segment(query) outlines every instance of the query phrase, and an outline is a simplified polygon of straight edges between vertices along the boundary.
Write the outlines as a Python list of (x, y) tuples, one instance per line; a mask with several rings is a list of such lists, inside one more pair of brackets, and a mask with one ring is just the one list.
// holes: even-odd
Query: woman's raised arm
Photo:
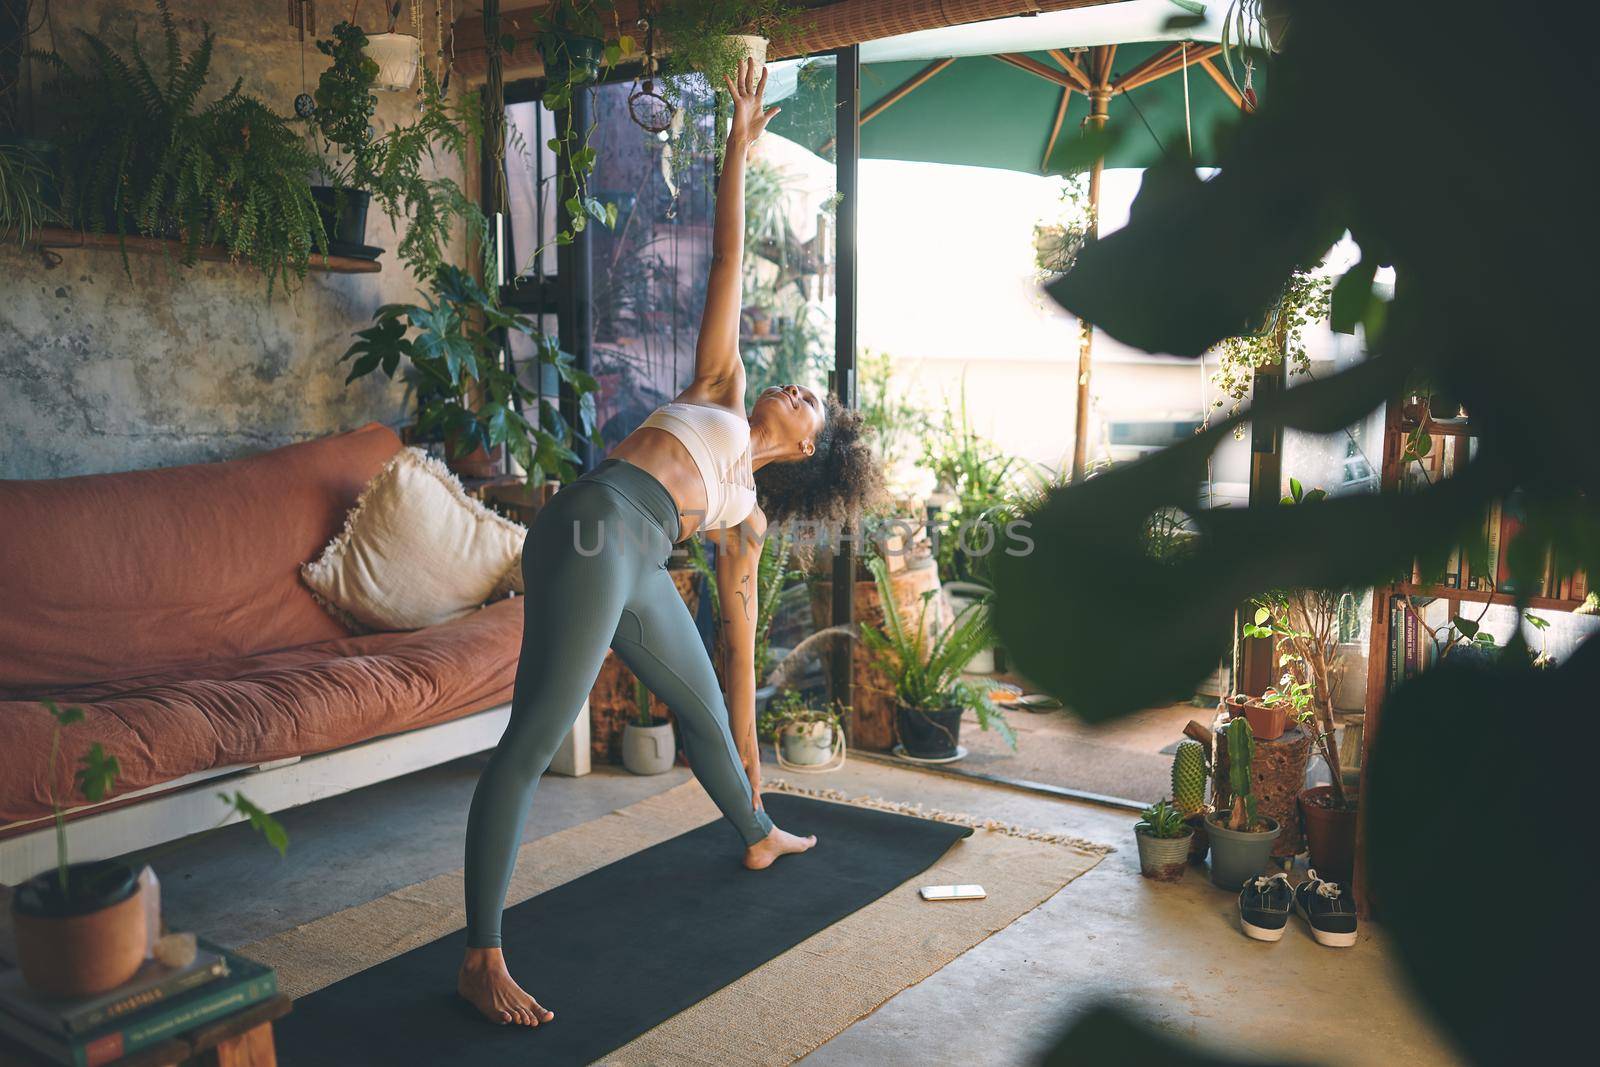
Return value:
[(780, 108), (763, 109), (762, 100), (767, 79), (764, 67), (757, 81), (754, 60), (746, 58), (740, 65), (737, 78), (724, 78), (735, 107), (716, 199), (712, 252), (707, 295), (696, 351), (695, 381), (682, 395), (686, 398), (723, 406), (744, 414), (744, 370), (738, 348), (742, 294), (742, 260), (745, 224), (744, 183), (747, 152)]

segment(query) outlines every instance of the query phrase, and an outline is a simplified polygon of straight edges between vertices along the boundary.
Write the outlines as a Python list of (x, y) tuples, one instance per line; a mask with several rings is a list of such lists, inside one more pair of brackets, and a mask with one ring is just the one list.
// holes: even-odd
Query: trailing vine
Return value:
[(1219, 363), (1211, 378), (1212, 383), (1222, 394), (1213, 403), (1213, 409), (1228, 407), (1228, 415), (1236, 414), (1250, 394), (1256, 371), (1282, 362), (1288, 375), (1310, 373), (1310, 359), (1305, 342), (1306, 327), (1326, 321), (1329, 315), (1332, 281), (1327, 276), (1308, 271), (1297, 271), (1290, 279), (1278, 301), (1267, 313), (1258, 329), (1250, 333), (1225, 340), (1215, 348)]

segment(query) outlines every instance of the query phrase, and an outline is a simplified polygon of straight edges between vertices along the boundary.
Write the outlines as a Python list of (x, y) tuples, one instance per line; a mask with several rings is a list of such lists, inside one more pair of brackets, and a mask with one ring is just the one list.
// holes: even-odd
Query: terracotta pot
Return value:
[(68, 869), (69, 886), (98, 889), (93, 893), (76, 892), (65, 902), (54, 893), (56, 871), (47, 871), (18, 887), (12, 898), (12, 914), (19, 968), (25, 981), (34, 990), (51, 998), (80, 998), (106, 992), (128, 981), (143, 963), (147, 945), (146, 913), (135, 874), (125, 865), (111, 861), (71, 864)]
[(1248, 721), (1257, 740), (1274, 740), (1282, 736), (1288, 723), (1289, 707), (1286, 703), (1270, 707), (1261, 705), (1253, 701), (1239, 702), (1229, 698), (1228, 703), (1233, 715), (1243, 715)]
[(1349, 886), (1353, 875), (1357, 813), (1354, 809), (1346, 811), (1333, 807), (1333, 790), (1331, 786), (1319, 786), (1300, 791), (1298, 799), (1310, 855), (1310, 866), (1317, 870), (1319, 877)]
[(492, 453), (480, 445), (477, 449), (459, 457), (455, 456), (455, 442), (447, 439), (446, 450), (446, 464), (451, 471), (464, 478), (491, 478), (501, 474), (505, 449), (503, 445), (497, 445)]

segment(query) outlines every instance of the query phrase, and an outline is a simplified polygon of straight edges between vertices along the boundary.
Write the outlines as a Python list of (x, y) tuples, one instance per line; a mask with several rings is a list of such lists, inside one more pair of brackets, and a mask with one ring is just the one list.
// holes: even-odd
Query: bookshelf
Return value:
[[(1361, 796), (1366, 797), (1366, 773), (1372, 744), (1380, 729), (1383, 703), (1392, 685), (1391, 664), (1393, 630), (1390, 600), (1396, 596), (1425, 596), (1444, 602), (1448, 619), (1462, 614), (1462, 604), (1516, 606), (1516, 594), (1493, 589), (1428, 584), (1414, 580), (1377, 585), (1373, 590), (1360, 777)], [(1476, 431), (1469, 420), (1461, 424), (1433, 422), (1422, 405), (1408, 403), (1408, 398), (1396, 398), (1386, 406), (1380, 481), (1382, 492), (1399, 492), (1405, 480), (1407, 441), (1419, 427), (1436, 440), (1453, 439), (1458, 461)], [(1364, 917), (1373, 911), (1365, 871), (1367, 807), (1363, 802), (1358, 822), (1354, 879), (1359, 910)], [(1583, 606), (1588, 595), (1583, 581), (1581, 596), (1530, 596), (1523, 605), (1530, 610), (1572, 612)]]

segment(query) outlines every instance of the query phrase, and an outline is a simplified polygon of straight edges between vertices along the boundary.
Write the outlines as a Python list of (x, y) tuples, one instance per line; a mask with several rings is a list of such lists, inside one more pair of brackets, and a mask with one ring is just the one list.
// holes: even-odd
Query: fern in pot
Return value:
[(986, 688), (964, 680), (961, 672), (976, 653), (994, 642), (987, 607), (974, 604), (948, 626), (929, 629), (928, 606), (938, 592), (924, 592), (915, 622), (909, 625), (894, 597), (894, 591), (885, 561), (875, 556), (868, 560), (883, 608), (884, 622), (881, 627), (863, 626), (860, 637), (893, 682), (897, 701), (896, 732), (903, 755), (914, 759), (952, 760), (960, 757), (959, 736), (962, 716), (967, 709), (975, 712), (981, 729), (994, 729), (1015, 749), (1016, 737), (1001, 711), (989, 700)]

